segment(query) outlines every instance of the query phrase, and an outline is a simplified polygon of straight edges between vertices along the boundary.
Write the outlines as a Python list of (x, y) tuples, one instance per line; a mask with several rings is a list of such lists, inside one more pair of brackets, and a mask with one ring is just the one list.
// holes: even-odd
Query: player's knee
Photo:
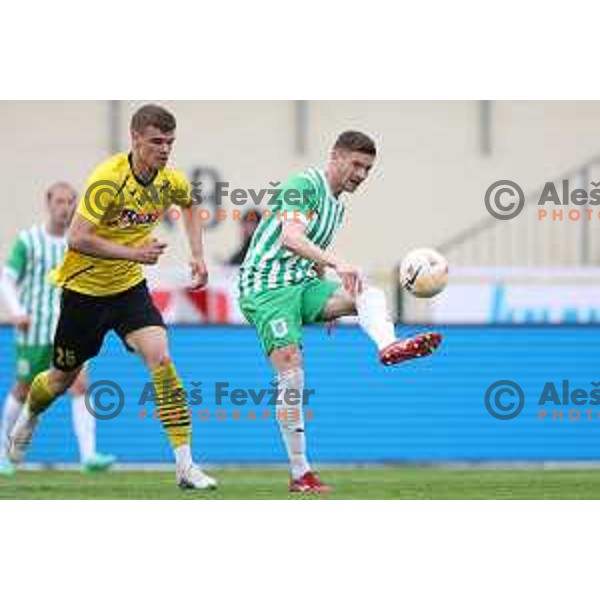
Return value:
[(143, 357), (147, 367), (152, 370), (165, 366), (172, 362), (172, 361), (168, 353), (161, 349), (158, 349), (145, 353)]
[(271, 353), (271, 360), (275, 367), (278, 373), (292, 369), (301, 367), (302, 361), (301, 353), (299, 347), (294, 345), (276, 349)]
[(357, 311), (356, 299), (348, 294), (344, 301), (342, 308), (340, 316), (351, 316), (356, 315)]
[(22, 403), (26, 400), (30, 388), (30, 384), (26, 382), (22, 381), (17, 381), (13, 387), (12, 393), (16, 400)]
[(324, 316), (326, 320), (338, 318), (344, 316), (356, 315), (356, 302), (354, 298), (344, 290), (339, 290), (330, 300), (324, 310)]
[(63, 394), (66, 390), (70, 388), (77, 377), (79, 370), (73, 371), (63, 371), (56, 369), (51, 369), (48, 375), (47, 384), (50, 391), (57, 396)]

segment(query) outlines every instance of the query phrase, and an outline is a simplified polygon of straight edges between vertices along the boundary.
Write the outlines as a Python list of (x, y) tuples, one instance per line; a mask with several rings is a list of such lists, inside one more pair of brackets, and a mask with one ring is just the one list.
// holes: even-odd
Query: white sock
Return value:
[(396, 341), (396, 337), (393, 323), (390, 316), (384, 292), (378, 288), (369, 286), (364, 288), (362, 292), (356, 297), (356, 305), (358, 316), (359, 325), (375, 343), (380, 351), (381, 350)]
[[(298, 479), (307, 472), (311, 470), (306, 455), (306, 445), (304, 427), (304, 414), (302, 401), (304, 389), (304, 373), (301, 367), (279, 373), (278, 378), (278, 398), (280, 403), (277, 407), (276, 412), (277, 419), (287, 451), (290, 463), (292, 479)], [(287, 393), (291, 390), (295, 391), (295, 397)]]
[(12, 392), (9, 392), (6, 397), (3, 408), (2, 421), (0, 425), (0, 459), (6, 459), (8, 448), (8, 437), (23, 408), (23, 403), (19, 402)]
[(179, 470), (186, 471), (193, 464), (190, 445), (184, 444), (174, 449), (175, 458), (176, 460), (176, 467), (179, 472)]
[(89, 460), (95, 455), (96, 449), (96, 424), (95, 419), (86, 407), (84, 394), (72, 397), (72, 417), (74, 430), (78, 444), (81, 463), (84, 463)]

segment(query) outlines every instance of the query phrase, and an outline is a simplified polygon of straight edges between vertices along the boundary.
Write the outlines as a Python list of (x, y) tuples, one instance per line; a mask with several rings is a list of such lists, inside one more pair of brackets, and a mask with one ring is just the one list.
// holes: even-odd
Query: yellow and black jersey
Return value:
[[(179, 171), (165, 167), (159, 170), (152, 180), (145, 183), (137, 179), (132, 170), (130, 155), (121, 152), (97, 166), (87, 181), (84, 192), (78, 203), (77, 213), (95, 225), (97, 235), (107, 240), (129, 246), (139, 246), (151, 240), (151, 233), (166, 210), (173, 204), (185, 209), (191, 205), (191, 187), (186, 177)], [(135, 286), (144, 278), (142, 264), (126, 260), (107, 259), (86, 255), (68, 248), (62, 263), (53, 277), (56, 284), (80, 293), (95, 296), (104, 296), (119, 293)]]

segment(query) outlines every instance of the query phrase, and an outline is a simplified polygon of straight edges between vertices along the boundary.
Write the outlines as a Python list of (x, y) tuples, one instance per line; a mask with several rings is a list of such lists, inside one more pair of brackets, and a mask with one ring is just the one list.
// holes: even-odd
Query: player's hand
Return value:
[(156, 264), (167, 247), (167, 243), (161, 242), (155, 239), (154, 239), (149, 242), (136, 248), (135, 247), (134, 260), (143, 264)]
[(339, 261), (334, 266), (335, 270), (340, 277), (345, 290), (354, 297), (357, 294), (361, 293), (363, 285), (361, 275), (358, 268), (343, 261)]
[(190, 262), (192, 283), (191, 284), (191, 289), (200, 289), (206, 286), (208, 281), (208, 271), (204, 260), (200, 259), (192, 259)]
[(27, 315), (23, 315), (11, 318), (11, 321), (14, 327), (21, 331), (26, 332), (29, 328), (31, 324), (31, 318)]

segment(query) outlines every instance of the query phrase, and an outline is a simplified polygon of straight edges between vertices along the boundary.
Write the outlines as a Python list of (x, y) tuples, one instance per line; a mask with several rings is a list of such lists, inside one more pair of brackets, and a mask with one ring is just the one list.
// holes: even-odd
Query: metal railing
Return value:
[[(517, 265), (535, 266), (544, 265), (587, 265), (600, 263), (600, 236), (594, 234), (600, 227), (600, 204), (578, 206), (571, 204), (558, 206), (548, 202), (540, 207), (538, 203), (546, 183), (540, 188), (525, 194), (525, 204), (521, 214), (510, 220), (499, 220), (490, 215), (455, 235), (437, 247), (454, 265), (486, 265), (490, 266)], [(582, 189), (590, 191), (590, 182), (600, 182), (600, 154), (552, 180), (562, 198), (563, 181), (568, 181), (569, 190)], [(538, 209), (545, 209), (549, 215), (540, 219)], [(559, 213), (553, 218), (553, 210), (562, 210), (562, 219), (558, 218)]]

